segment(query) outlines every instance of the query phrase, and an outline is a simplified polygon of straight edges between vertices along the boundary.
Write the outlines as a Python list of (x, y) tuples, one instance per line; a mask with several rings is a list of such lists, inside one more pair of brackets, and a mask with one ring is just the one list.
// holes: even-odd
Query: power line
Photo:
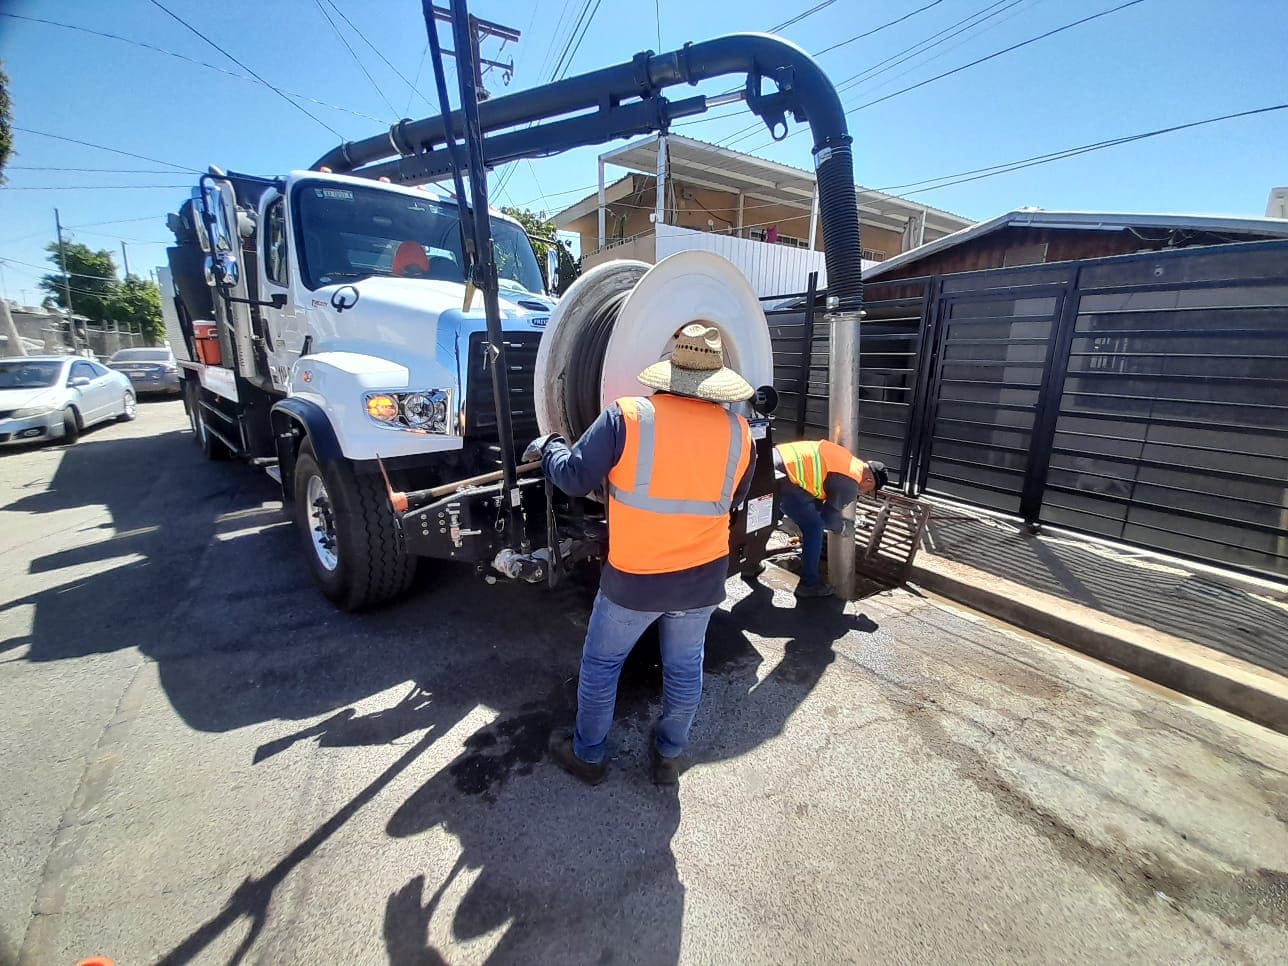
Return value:
[[(832, 5), (837, 0), (824, 0), (813, 7), (806, 10), (784, 22), (769, 28), (767, 33), (777, 33)], [(936, 2), (942, 2), (942, 0), (936, 0)]]
[[(61, 28), (119, 42), (177, 59), (227, 76), (257, 84), (270, 90), (275, 89), (260, 78), (231, 70), (173, 51), (128, 37), (101, 31), (79, 25), (9, 13), (0, 13), (4, 17)], [(380, 123), (382, 119), (323, 101), (301, 93), (283, 89), (281, 93), (333, 110)]]
[(1072, 28), (1120, 11), (1145, 1), (1143, 0), (1128, 0), (1120, 5), (1053, 29), (922, 81), (854, 108), (855, 111), (867, 108), (991, 60), (997, 57), (1050, 37)]
[(204, 34), (169, 9), (159, 0), (150, 0), (150, 2), (192, 33), (236, 64), (250, 75), (275, 92), (283, 100), (342, 140), (344, 139), (340, 132), (296, 102), (292, 100), (280, 89), (266, 81), (250, 68)]
[[(414, 96), (419, 96), (432, 109), (433, 105), (426, 96), (421, 93), (413, 82), (409, 81), (384, 55), (380, 48), (371, 42), (366, 36), (347, 16), (337, 5), (333, 0), (326, 0), (327, 3), (346, 24), (380, 59), (411, 91)], [(422, 67), (424, 62), (424, 53), (421, 59)], [(419, 67), (416, 80), (419, 80)]]
[[(42, 270), (54, 274), (63, 274), (60, 272), (54, 272), (57, 266), (49, 265), (41, 265), (7, 257), (0, 257), (0, 262), (9, 263)], [(120, 281), (115, 277), (96, 276), (69, 271), (65, 274), (75, 277), (92, 280), (113, 281)]]
[(152, 184), (148, 185), (67, 185), (45, 186), (6, 186), (0, 190), (4, 192), (33, 190), (122, 190), (137, 189), (141, 190), (190, 188), (190, 184)]
[(106, 168), (76, 167), (32, 166), (18, 165), (8, 165), (6, 170), (13, 171), (19, 170), (49, 172), (104, 173), (153, 174), (173, 174), (172, 170), (165, 168), (120, 168), (116, 169)]
[(911, 11), (905, 15), (864, 32), (831, 45), (811, 55), (817, 57), (848, 45), (858, 40), (863, 39), (889, 27), (905, 21), (918, 14), (934, 7), (943, 2), (943, 0), (932, 0), (932, 2)]
[(201, 174), (199, 169), (125, 151), (77, 139), (21, 127), (15, 126), (11, 130), (18, 132), (36, 135), (92, 148), (156, 164), (164, 165), (171, 168)]
[[(594, 8), (590, 10), (581, 29), (581, 33), (572, 46), (570, 53), (565, 46), (566, 56), (557, 63), (553, 79), (561, 79), (567, 74), (593, 20), (603, 0), (594, 0)], [(590, 6), (591, 0), (586, 0), (583, 10), (583, 15)], [(568, 42), (573, 43), (571, 34)], [(576, 34), (576, 27), (573, 32)]]
[[(896, 186), (879, 190), (886, 192), (900, 188), (916, 188), (907, 195), (917, 194), (1027, 168), (1116, 146), (1224, 121), (1279, 111), (1288, 109), (1288, 103), (1275, 105), (1226, 114), (1077, 146), (1018, 160)], [(915, 187), (919, 185), (931, 185), (928, 187)]]
[[(870, 80), (916, 55), (941, 44), (976, 25), (1027, 0), (994, 0), (986, 6), (919, 41), (852, 75), (837, 82), (835, 86), (838, 94), (865, 81)], [(719, 142), (723, 146), (728, 147), (746, 140), (763, 129), (763, 125), (758, 119)], [(891, 21), (878, 29), (893, 25)]]
[[(979, 58), (975, 60), (873, 100), (847, 109), (845, 113), (847, 117), (862, 110), (948, 77), (1072, 28), (1120, 11), (1145, 1), (1143, 0), (1129, 0), (1117, 6), (1063, 25)], [(778, 142), (772, 140), (753, 149), (755, 151), (798, 135), (804, 132), (807, 128), (799, 128)]]
[(340, 31), (320, 0), (314, 0), (317, 8), (345, 49), (381, 99), (385, 103), (393, 117), (397, 119), (398, 113), (388, 98), (359, 58), (348, 41)]

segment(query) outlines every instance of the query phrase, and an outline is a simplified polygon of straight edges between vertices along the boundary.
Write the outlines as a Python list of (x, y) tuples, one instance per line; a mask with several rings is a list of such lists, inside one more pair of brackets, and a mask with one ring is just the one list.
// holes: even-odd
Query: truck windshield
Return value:
[[(319, 182), (304, 182), (294, 190), (302, 275), (309, 289), (375, 275), (433, 279), (464, 282), (461, 236), (456, 204), (427, 195), (422, 199), (387, 190)], [(494, 217), (490, 220), (501, 288), (541, 293), (544, 285), (530, 241), (519, 225)]]

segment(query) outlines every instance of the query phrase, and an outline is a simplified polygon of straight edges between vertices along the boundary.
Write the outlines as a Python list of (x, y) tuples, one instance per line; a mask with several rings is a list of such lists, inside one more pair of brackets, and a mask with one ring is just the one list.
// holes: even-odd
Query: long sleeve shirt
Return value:
[[(675, 572), (652, 574), (634, 574), (621, 571), (605, 561), (600, 589), (613, 602), (628, 609), (647, 612), (671, 612), (716, 605), (723, 602), (729, 563), (727, 554), (709, 563)], [(542, 458), (544, 474), (561, 490), (573, 497), (585, 496), (605, 483), (610, 471), (621, 458), (626, 443), (626, 425), (620, 407), (615, 403), (605, 409), (572, 447), (559, 439), (546, 445)], [(746, 472), (735, 489), (733, 505), (738, 507), (746, 498), (755, 469), (756, 455), (753, 447)]]

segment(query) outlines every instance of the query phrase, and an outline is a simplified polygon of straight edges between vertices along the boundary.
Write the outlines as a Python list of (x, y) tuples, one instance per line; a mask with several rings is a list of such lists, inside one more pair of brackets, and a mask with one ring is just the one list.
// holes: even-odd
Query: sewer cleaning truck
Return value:
[[(733, 512), (731, 571), (757, 565), (775, 517), (771, 447), (773, 365), (768, 328), (754, 289), (732, 264), (709, 252), (682, 253), (654, 265), (628, 261), (606, 262), (585, 273), (557, 300), (553, 258), (545, 281), (523, 226), (487, 205), (486, 170), (500, 164), (657, 131), (718, 104), (741, 100), (781, 137), (789, 115), (812, 126), (832, 313), (856, 317), (861, 296), (858, 225), (849, 134), (835, 90), (809, 56), (786, 41), (766, 35), (734, 35), (660, 54), (644, 51), (625, 63), (480, 103), (470, 66), (457, 64), (462, 108), (422, 120), (403, 120), (379, 136), (340, 145), (308, 167), (275, 178), (210, 169), (168, 223), (176, 238), (163, 273), (164, 306), (183, 373), (183, 397), (197, 444), (209, 459), (241, 458), (267, 470), (299, 528), (301, 552), (320, 591), (346, 611), (376, 606), (407, 592), (419, 557), (468, 563), (486, 577), (553, 583), (575, 567), (594, 565), (606, 556), (606, 512), (597, 498), (571, 499), (553, 490), (521, 456), (526, 443), (540, 433), (558, 432), (574, 440), (612, 399), (641, 393), (635, 374), (668, 354), (678, 328), (698, 316), (720, 327), (731, 364), (760, 390), (746, 409), (758, 450), (758, 469), (747, 501)], [(734, 94), (667, 99), (666, 88), (733, 75), (745, 85)], [(457, 57), (471, 58), (467, 15), (460, 4), (453, 12)], [(437, 38), (429, 35), (441, 104), (447, 102)]]

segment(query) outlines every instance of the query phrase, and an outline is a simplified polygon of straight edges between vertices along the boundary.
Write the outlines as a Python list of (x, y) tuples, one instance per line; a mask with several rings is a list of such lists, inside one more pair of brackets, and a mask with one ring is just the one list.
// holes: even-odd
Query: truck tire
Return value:
[(190, 415), (197, 443), (208, 460), (217, 461), (228, 459), (231, 455), (226, 447), (222, 442), (206, 430), (206, 414), (200, 403), (199, 389)]
[(415, 559), (404, 552), (397, 526), (379, 477), (357, 475), (347, 463), (335, 463), (323, 469), (310, 443), (306, 439), (297, 456), (294, 473), (294, 515), (312, 575), (324, 595), (344, 611), (360, 611), (394, 600), (408, 591), (415, 573)]

